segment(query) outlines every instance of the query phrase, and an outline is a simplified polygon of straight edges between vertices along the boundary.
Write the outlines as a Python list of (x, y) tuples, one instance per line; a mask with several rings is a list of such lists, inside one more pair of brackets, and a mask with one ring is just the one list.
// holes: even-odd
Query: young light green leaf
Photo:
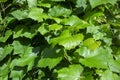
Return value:
[(100, 41), (96, 41), (92, 38), (89, 38), (84, 41), (84, 45), (90, 49), (90, 50), (94, 50), (98, 48), (101, 44), (101, 42)]
[(29, 13), (28, 17), (34, 20), (37, 20), (39, 22), (43, 21), (44, 16), (45, 16), (43, 12), (43, 9), (41, 8), (31, 8), (30, 12)]
[(56, 31), (61, 29), (62, 27), (62, 25), (57, 24), (53, 24), (49, 26), (49, 30), (51, 31), (52, 29), (53, 31), (56, 30)]
[(43, 23), (40, 27), (39, 25), (38, 32), (39, 32), (43, 35), (44, 35), (49, 32), (49, 28), (47, 24)]
[(69, 67), (63, 68), (59, 70), (57, 70), (58, 76), (56, 77), (60, 80), (79, 80), (81, 76), (80, 76), (83, 70), (83, 67), (80, 65), (79, 64), (77, 65), (73, 64), (75, 65), (70, 65)]

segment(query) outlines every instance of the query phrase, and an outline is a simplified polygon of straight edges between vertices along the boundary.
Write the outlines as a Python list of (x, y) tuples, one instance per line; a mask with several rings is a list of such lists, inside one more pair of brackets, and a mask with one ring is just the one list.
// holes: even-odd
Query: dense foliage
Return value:
[(0, 80), (120, 80), (120, 0), (0, 0)]

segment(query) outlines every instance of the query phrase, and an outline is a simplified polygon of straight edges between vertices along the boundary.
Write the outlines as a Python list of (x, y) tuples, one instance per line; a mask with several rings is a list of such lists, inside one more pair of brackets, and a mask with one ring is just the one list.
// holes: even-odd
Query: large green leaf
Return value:
[(102, 43), (100, 41), (96, 41), (92, 38), (89, 38), (84, 41), (84, 45), (90, 49), (93, 50), (97, 49), (100, 45)]
[(115, 4), (117, 0), (99, 0), (93, 1), (95, 0), (89, 0), (90, 4), (91, 4), (92, 8), (94, 8), (102, 4), (107, 4), (108, 3)]
[(69, 50), (73, 48), (74, 48), (80, 44), (80, 43), (84, 38), (83, 34), (77, 34), (72, 36), (69, 31), (70, 30), (67, 30), (63, 31), (63, 33), (58, 37), (54, 38), (50, 40), (50, 43), (54, 44), (58, 44), (64, 46), (66, 50), (67, 49)]
[(24, 19), (28, 17), (28, 11), (26, 10), (16, 10), (11, 13), (13, 17), (19, 20), (20, 20)]
[(62, 59), (64, 52), (60, 49), (56, 47), (54, 48), (45, 48), (42, 53), (41, 55), (41, 59), (39, 60), (38, 65), (40, 67), (49, 67), (51, 69), (59, 63), (60, 63), (60, 62)]
[(29, 13), (28, 17), (39, 22), (42, 22), (44, 17), (45, 18), (46, 18), (46, 14), (43, 13), (43, 9), (41, 8), (31, 8)]
[(120, 77), (115, 74), (112, 72), (108, 70), (107, 70), (103, 72), (97, 71), (100, 76), (101, 76), (100, 79), (101, 80), (120, 80)]
[(78, 29), (79, 31), (79, 29), (83, 29), (91, 25), (89, 24), (83, 20), (82, 20), (76, 16), (74, 15), (73, 15), (68, 18), (62, 20), (61, 23), (65, 25), (69, 25), (74, 28), (74, 27)]
[[(87, 54), (87, 50), (86, 53), (84, 52), (84, 53), (79, 53), (83, 55), (87, 54), (88, 56), (85, 56), (85, 58), (84, 59), (80, 59), (80, 63), (82, 63), (84, 65), (89, 67), (95, 67), (95, 68), (103, 68), (103, 69), (107, 69), (108, 68), (108, 64), (110, 59), (111, 60), (112, 59), (112, 56), (110, 55), (110, 52), (108, 50), (101, 47), (97, 49), (95, 51), (89, 52), (89, 54)], [(83, 49), (84, 49), (84, 48)], [(84, 50), (83, 51), (84, 51)]]
[(32, 38), (37, 34), (37, 31), (38, 25), (27, 26), (21, 25), (19, 25), (15, 27), (14, 32), (13, 38), (23, 37), (23, 36), (31, 39)]
[(58, 79), (59, 80), (78, 80), (82, 77), (80, 76), (83, 70), (83, 69), (81, 65), (77, 65), (73, 64), (75, 65), (70, 65), (69, 67), (63, 68), (59, 70), (57, 70), (58, 76), (57, 75)]
[(66, 17), (70, 15), (71, 14), (71, 10), (63, 7), (61, 6), (54, 6), (54, 7), (49, 9), (49, 15), (55, 17), (63, 16)]
[(27, 65), (28, 66), (27, 70), (31, 70), (34, 64), (34, 61), (37, 56), (38, 55), (33, 52), (32, 51), (32, 47), (27, 47), (24, 52), (24, 53), (19, 56), (21, 57), (17, 59), (17, 58), (12, 61), (10, 67), (10, 68), (14, 68), (14, 66), (22, 66), (20, 67), (25, 66)]

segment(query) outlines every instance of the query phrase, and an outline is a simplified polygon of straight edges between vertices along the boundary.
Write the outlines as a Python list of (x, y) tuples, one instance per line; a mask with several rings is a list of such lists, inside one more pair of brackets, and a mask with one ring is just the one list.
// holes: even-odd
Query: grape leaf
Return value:
[(89, 38), (84, 41), (84, 45), (90, 49), (93, 50), (97, 49), (100, 45), (102, 43), (100, 41), (96, 41), (92, 38)]
[(37, 34), (38, 25), (29, 26), (19, 25), (15, 27), (14, 32), (13, 38), (23, 37), (23, 36), (31, 39), (33, 37)]
[(45, 48), (42, 53), (41, 58), (38, 63), (38, 66), (41, 67), (49, 67), (51, 69), (55, 66), (62, 60), (63, 54), (64, 52), (58, 48), (56, 47), (52, 48), (54, 49), (50, 48)]
[(32, 51), (32, 47), (26, 47), (26, 49), (21, 51), (25, 51), (19, 56), (21, 57), (17, 59), (17, 58), (13, 60), (12, 61), (10, 67), (10, 68), (14, 68), (14, 66), (22, 66), (20, 67), (28, 65), (27, 71), (28, 70), (29, 70), (33, 67), (34, 63), (34, 60), (37, 56), (38, 55), (33, 52)]
[[(99, 48), (94, 51), (93, 51), (87, 56), (83, 59), (80, 59), (80, 63), (81, 63), (86, 66), (91, 67), (100, 68), (107, 69), (108, 67), (108, 63), (111, 58), (112, 60), (112, 56), (111, 56), (109, 51), (108, 50), (101, 47)], [(99, 63), (98, 64), (98, 62), (99, 62)]]
[(91, 25), (86, 22), (87, 21), (82, 20), (76, 16), (74, 15), (73, 15), (68, 18), (63, 19), (61, 22), (61, 23), (65, 25), (69, 25), (73, 27), (74, 29), (74, 27), (78, 29), (79, 31), (79, 29), (83, 29)]
[(20, 20), (24, 19), (28, 17), (28, 11), (26, 10), (16, 10), (12, 12), (11, 11), (11, 15), (15, 18), (19, 20)]
[(61, 35), (58, 37), (54, 38), (50, 40), (50, 44), (53, 43), (54, 45), (57, 44), (61, 45), (65, 47), (65, 49), (69, 50), (73, 48), (74, 48), (80, 44), (80, 43), (84, 38), (83, 34), (78, 34), (71, 36), (71, 35), (69, 31), (70, 30), (66, 30), (64, 31), (63, 31)]
[(81, 76), (80, 76), (83, 70), (82, 66), (81, 65), (77, 65), (73, 64), (75, 65), (70, 65), (69, 67), (63, 68), (59, 70), (57, 70), (58, 76), (57, 76), (59, 80), (79, 80)]
[(43, 21), (43, 19), (45, 16), (43, 12), (43, 9), (41, 8), (31, 8), (31, 9), (29, 13), (28, 17), (39, 22)]

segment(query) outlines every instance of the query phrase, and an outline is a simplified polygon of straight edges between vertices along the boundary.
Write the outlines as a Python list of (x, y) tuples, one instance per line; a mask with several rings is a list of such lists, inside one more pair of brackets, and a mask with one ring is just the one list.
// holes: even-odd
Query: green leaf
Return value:
[(24, 54), (25, 49), (25, 45), (24, 47), (19, 41), (14, 41), (12, 44), (14, 49), (14, 53), (12, 54)]
[(34, 37), (37, 33), (37, 31), (38, 25), (27, 26), (21, 25), (19, 25), (15, 27), (14, 32), (13, 38), (23, 37), (23, 36), (27, 38), (31, 38), (30, 39)]
[(41, 7), (51, 8), (51, 4), (49, 3), (42, 3), (42, 1), (38, 1), (37, 6), (41, 6), (39, 7), (43, 6)]
[(76, 3), (76, 7), (79, 7), (77, 8), (81, 7), (85, 8), (83, 9), (85, 10), (87, 6), (86, 4), (86, 0), (77, 0)]
[(99, 0), (95, 0), (97, 1), (91, 0), (89, 0), (90, 4), (91, 4), (92, 8), (94, 8), (100, 5), (109, 3), (114, 4), (118, 1), (116, 0), (101, 0), (103, 1)]
[(4, 37), (0, 37), (0, 42), (6, 42), (8, 38), (12, 35), (12, 31), (11, 30), (7, 30), (5, 33), (5, 36)]
[(77, 65), (73, 64), (75, 65), (70, 65), (69, 67), (63, 68), (59, 70), (57, 70), (58, 76), (57, 75), (58, 80), (78, 80), (82, 77), (80, 76), (83, 70), (82, 66), (81, 65)]
[(98, 72), (98, 73), (101, 77), (100, 76), (100, 80), (119, 80), (120, 78), (120, 77), (117, 76), (119, 75), (117, 75), (112, 72), (108, 70), (107, 70), (103, 72)]
[(54, 48), (46, 48), (42, 51), (41, 55), (41, 59), (39, 60), (38, 65), (40, 67), (49, 67), (51, 69), (55, 66), (62, 60), (63, 54), (64, 52), (58, 48), (56, 47)]
[(108, 50), (101, 47), (93, 51), (89, 52), (88, 56), (84, 55), (87, 54), (87, 50), (86, 53), (80, 53), (80, 54), (87, 56), (83, 59), (78, 60), (81, 61), (79, 62), (86, 66), (91, 67), (100, 68), (107, 69), (108, 67), (109, 60), (113, 59), (111, 58), (113, 57), (109, 54), (111, 54)]
[(49, 9), (49, 15), (55, 17), (57, 17), (62, 16), (67, 17), (71, 14), (71, 10), (63, 7), (61, 6), (54, 6), (54, 7)]
[(28, 66), (27, 70), (31, 70), (34, 64), (34, 61), (37, 56), (38, 55), (33, 52), (32, 51), (32, 47), (27, 47), (24, 51), (24, 53), (20, 55), (20, 58), (16, 59), (14, 59), (11, 63), (10, 68), (14, 68), (14, 66), (22, 66), (20, 67), (24, 66), (28, 65)]
[(106, 34), (103, 32), (99, 30), (103, 30), (98, 27), (100, 26), (90, 26), (92, 27), (87, 27), (87, 33), (91, 33), (92, 34), (94, 39), (96, 40), (103, 39), (103, 38)]
[(83, 29), (91, 25), (89, 24), (83, 20), (82, 20), (76, 16), (74, 15), (73, 15), (67, 19), (64, 19), (60, 22), (65, 25), (69, 25), (74, 28), (74, 27), (78, 29), (79, 31), (79, 29)]
[(11, 15), (15, 18), (19, 20), (20, 20), (24, 19), (28, 17), (28, 11), (26, 10), (16, 10), (12, 12)]
[(15, 78), (20, 79), (22, 79), (23, 75), (23, 71), (22, 70), (20, 71), (12, 70), (10, 74), (10, 78), (15, 79)]
[(111, 71), (115, 72), (120, 73), (120, 63), (114, 60), (109, 60), (109, 64), (108, 62), (109, 65), (108, 65)]
[(12, 52), (13, 48), (13, 47), (9, 45), (7, 46), (3, 47), (5, 48), (0, 48), (0, 61), (4, 59), (6, 56)]
[(73, 36), (67, 37), (64, 39), (58, 42), (59, 45), (63, 45), (65, 48), (66, 49), (70, 50), (70, 49), (74, 48), (80, 44), (80, 43), (84, 38), (83, 34), (79, 34), (75, 35), (72, 37)]
[(29, 8), (30, 7), (31, 8), (32, 7), (36, 7), (37, 5), (37, 0), (27, 0)]
[(38, 32), (39, 32), (43, 35), (44, 35), (49, 32), (49, 29), (47, 24), (43, 23), (40, 27), (39, 25)]
[(30, 12), (29, 13), (28, 17), (39, 22), (42, 22), (44, 17), (45, 17), (44, 12), (43, 14), (43, 9), (41, 8), (31, 8)]
[(56, 30), (56, 31), (61, 29), (63, 26), (58, 24), (53, 24), (49, 26), (49, 27), (50, 32), (52, 29), (53, 31)]
[(89, 38), (84, 41), (84, 45), (90, 49), (90, 50), (94, 50), (98, 48), (100, 46), (101, 42), (100, 41), (96, 41), (92, 38)]
[[(1, 77), (6, 77), (10, 71), (9, 69), (10, 69), (8, 64), (5, 63), (5, 64), (0, 67), (0, 73), (1, 71), (0, 76)], [(5, 79), (0, 79), (0, 80), (4, 80)]]
[(74, 48), (80, 44), (80, 41), (81, 43), (84, 38), (83, 34), (77, 34), (72, 36), (69, 31), (70, 30), (64, 30), (60, 36), (52, 39), (50, 40), (50, 44), (53, 43), (53, 45), (59, 44), (60, 45), (64, 46), (65, 48), (65, 49), (69, 50)]

